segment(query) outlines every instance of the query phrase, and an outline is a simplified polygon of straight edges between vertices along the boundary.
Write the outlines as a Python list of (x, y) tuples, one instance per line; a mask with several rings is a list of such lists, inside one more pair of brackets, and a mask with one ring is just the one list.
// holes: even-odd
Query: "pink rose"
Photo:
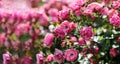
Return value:
[(74, 42), (78, 41), (77, 40), (77, 38), (73, 36), (72, 35), (71, 40)]
[(97, 47), (94, 49), (94, 53), (97, 54), (98, 54), (99, 50), (99, 48)]
[(70, 22), (66, 20), (64, 21), (59, 25), (62, 27), (66, 29), (67, 30), (69, 26)]
[(12, 41), (11, 43), (14, 49), (17, 50), (18, 50), (18, 49), (20, 45), (20, 41)]
[(116, 57), (118, 54), (117, 50), (115, 48), (111, 48), (109, 52), (109, 53), (112, 57)]
[(79, 10), (76, 10), (75, 13), (76, 16), (81, 16), (82, 14), (83, 13)]
[(112, 24), (114, 26), (118, 26), (119, 28), (120, 24), (120, 17), (118, 15), (114, 14), (110, 19), (109, 17), (110, 24)]
[(18, 24), (16, 28), (15, 29), (15, 33), (18, 37), (22, 34), (25, 34), (29, 32), (30, 28), (30, 23), (28, 22), (26, 23), (24, 23)]
[(48, 13), (51, 17), (52, 20), (50, 21), (54, 22), (58, 22), (58, 17), (59, 13), (57, 9), (53, 8), (49, 10)]
[(6, 39), (6, 34), (5, 33), (1, 33), (0, 36), (0, 45), (3, 45), (5, 42), (7, 38)]
[(68, 24), (68, 32), (74, 31), (72, 30), (75, 29), (77, 26), (78, 25), (72, 22)]
[(120, 37), (118, 37), (117, 41), (120, 43)]
[(83, 13), (86, 15), (90, 15), (94, 12), (90, 9), (85, 9)]
[(69, 3), (69, 7), (70, 7), (72, 11), (79, 10), (80, 10), (81, 6), (78, 5), (78, 3), (74, 2), (70, 4)]
[(39, 20), (39, 21), (42, 26), (46, 26), (47, 25), (49, 20), (48, 16), (44, 13), (40, 13)]
[(48, 62), (52, 62), (54, 57), (54, 56), (55, 55), (51, 54), (47, 56), (46, 61)]
[(5, 52), (7, 53), (3, 54), (3, 64), (13, 64), (13, 62), (9, 52)]
[(87, 9), (89, 9), (93, 11), (94, 11), (94, 9), (97, 11), (101, 10), (103, 6), (103, 5), (96, 2), (94, 2), (90, 3), (87, 7)]
[(20, 64), (33, 64), (33, 61), (30, 57), (26, 56), (22, 58), (20, 62)]
[(112, 10), (109, 10), (107, 14), (109, 17), (110, 18), (114, 15), (118, 15), (118, 10), (110, 9)]
[(59, 12), (59, 17), (62, 19), (67, 19), (69, 14), (69, 10), (70, 11), (68, 8), (64, 8), (60, 11)]
[(113, 8), (117, 9), (118, 7), (119, 9), (120, 3), (119, 1), (118, 1), (113, 1), (112, 4)]
[(108, 7), (104, 7), (101, 11), (102, 16), (103, 15), (107, 15), (108, 11), (109, 11)]
[(44, 45), (47, 46), (51, 47), (54, 39), (54, 35), (51, 33), (47, 33), (44, 38)]
[(61, 27), (56, 27), (54, 30), (55, 34), (61, 38), (62, 40), (64, 38), (67, 33), (67, 30), (65, 28)]
[(83, 39), (88, 40), (94, 35), (93, 30), (92, 32), (92, 27), (84, 27), (80, 30), (80, 34)]
[(65, 29), (66, 32), (71, 32), (74, 28), (78, 27), (76, 26), (78, 25), (72, 22), (70, 22), (66, 20), (60, 24), (60, 28), (61, 26), (64, 30)]
[(43, 62), (44, 58), (43, 53), (41, 52), (37, 54), (36, 55), (36, 64), (44, 64), (44, 60)]
[(66, 60), (70, 62), (74, 62), (78, 57), (78, 51), (74, 49), (67, 49), (65, 52), (65, 56)]
[(49, 15), (51, 16), (58, 17), (58, 9), (54, 8), (51, 8), (48, 12)]
[(72, 2), (69, 6), (73, 11), (78, 10), (82, 7), (82, 5), (86, 3), (88, 1), (86, 0), (76, 0)]
[(57, 49), (55, 49), (54, 56), (54, 60), (60, 64), (64, 61), (64, 54), (61, 50)]
[(83, 38), (79, 38), (78, 43), (79, 41), (79, 45), (85, 45), (86, 43), (86, 42)]

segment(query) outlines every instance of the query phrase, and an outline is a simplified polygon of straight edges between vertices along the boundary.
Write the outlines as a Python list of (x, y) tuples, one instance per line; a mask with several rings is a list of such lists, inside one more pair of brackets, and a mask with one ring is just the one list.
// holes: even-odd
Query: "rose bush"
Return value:
[(66, 0), (0, 0), (0, 64), (120, 64), (120, 30), (120, 1), (118, 0)]

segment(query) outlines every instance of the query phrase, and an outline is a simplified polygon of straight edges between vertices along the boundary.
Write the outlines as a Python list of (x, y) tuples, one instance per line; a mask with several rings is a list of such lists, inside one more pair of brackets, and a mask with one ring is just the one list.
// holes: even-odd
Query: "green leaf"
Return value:
[(32, 37), (28, 34), (23, 34), (25, 35), (21, 35), (20, 38), (20, 42), (23, 43)]

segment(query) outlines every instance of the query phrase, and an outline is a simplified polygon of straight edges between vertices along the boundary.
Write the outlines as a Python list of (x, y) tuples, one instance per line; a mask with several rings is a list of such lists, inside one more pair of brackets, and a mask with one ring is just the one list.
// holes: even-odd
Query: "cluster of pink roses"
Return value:
[[(110, 62), (115, 58), (119, 59), (119, 43), (115, 44), (120, 41), (120, 37), (118, 38), (118, 36), (114, 37), (114, 35), (118, 34), (119, 36), (119, 32), (115, 31), (118, 28), (120, 28), (120, 15), (119, 13), (120, 1), (116, 0), (117, 1), (100, 0), (99, 2), (95, 1), (83, 0), (74, 0), (76, 1), (70, 0), (22, 0), (14, 1), (16, 0), (11, 1), (7, 0), (2, 0), (0, 3), (1, 4), (0, 11), (0, 50), (3, 48), (4, 51), (0, 51), (0, 56), (2, 53), (3, 59), (1, 59), (1, 55), (0, 58), (0, 62), (2, 61), (3, 64), (34, 64), (32, 63), (40, 64), (53, 63), (53, 64), (56, 62), (60, 64), (68, 63), (72, 63), (77, 64), (77, 63), (84, 64), (99, 64), (104, 61), (105, 58), (106, 62)], [(105, 45), (109, 46), (104, 49), (101, 47)], [(17, 3), (16, 6), (11, 4), (13, 3), (11, 2)], [(103, 23), (98, 27), (100, 28), (96, 27), (101, 23)], [(114, 32), (110, 35), (109, 32)], [(101, 43), (103, 42), (107, 43), (105, 44)], [(111, 42), (116, 42), (115, 43), (110, 44), (112, 43)], [(42, 6), (39, 6), (39, 2), (40, 4)], [(107, 26), (107, 25), (111, 27), (105, 27)], [(5, 4), (5, 3), (9, 3), (10, 4)], [(117, 37), (118, 39), (117, 41), (116, 41)], [(113, 58), (113, 59), (109, 59), (109, 58)], [(99, 23), (96, 22), (99, 21)], [(23, 6), (21, 7), (18, 6)], [(95, 20), (98, 19), (97, 21)], [(108, 24), (106, 25), (103, 24)], [(112, 29), (111, 26), (112, 24)]]

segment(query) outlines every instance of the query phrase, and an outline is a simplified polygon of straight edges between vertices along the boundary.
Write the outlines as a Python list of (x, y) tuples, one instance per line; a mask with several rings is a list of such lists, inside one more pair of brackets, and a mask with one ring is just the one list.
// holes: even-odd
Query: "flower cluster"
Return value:
[(0, 63), (7, 64), (60, 64), (118, 64), (120, 63), (119, 58), (120, 60), (120, 29), (119, 31), (120, 25), (120, 8), (119, 10), (120, 5), (120, 1), (118, 0), (73, 0), (22, 0), (1, 0), (0, 3)]

